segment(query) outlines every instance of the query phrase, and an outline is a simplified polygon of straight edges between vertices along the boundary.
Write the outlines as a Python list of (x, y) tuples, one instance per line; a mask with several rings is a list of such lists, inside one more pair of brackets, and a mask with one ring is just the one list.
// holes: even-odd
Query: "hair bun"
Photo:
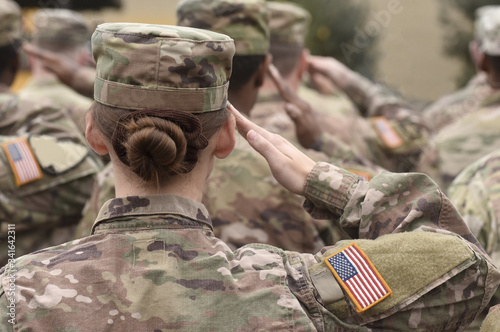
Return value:
[(183, 163), (187, 149), (187, 141), (183, 131), (178, 125), (170, 121), (164, 119), (153, 117), (141, 117), (136, 119), (132, 118), (128, 123), (124, 125), (129, 138), (122, 143), (126, 150), (126, 155), (130, 165), (131, 170), (143, 179), (147, 181), (155, 180), (158, 181), (167, 176), (185, 172), (185, 167)]

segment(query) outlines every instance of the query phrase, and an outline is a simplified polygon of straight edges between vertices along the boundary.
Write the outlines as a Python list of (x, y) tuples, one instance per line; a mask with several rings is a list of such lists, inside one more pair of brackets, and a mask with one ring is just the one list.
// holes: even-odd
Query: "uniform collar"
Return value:
[[(118, 228), (123, 229), (122, 225), (114, 225), (121, 222), (119, 219), (125, 218), (130, 221), (128, 217), (135, 216), (138, 221), (143, 217), (148, 217), (162, 215), (177, 215), (208, 226), (213, 230), (212, 222), (204, 205), (188, 198), (170, 194), (158, 195), (136, 196), (122, 197), (109, 200), (103, 205), (93, 226), (92, 231), (92, 235), (98, 229), (105, 229)], [(158, 224), (159, 228), (162, 225)]]

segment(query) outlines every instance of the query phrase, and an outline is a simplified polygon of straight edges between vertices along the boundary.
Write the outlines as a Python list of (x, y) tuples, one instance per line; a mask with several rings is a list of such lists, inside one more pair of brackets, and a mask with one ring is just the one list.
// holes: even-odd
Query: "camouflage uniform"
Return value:
[[(237, 144), (229, 159), (218, 160), (205, 188), (204, 203), (213, 219), (215, 234), (235, 249), (245, 244), (257, 242), (274, 245), (285, 249), (314, 253), (325, 244), (325, 240), (331, 241), (329, 234), (324, 240), (320, 233), (330, 234), (329, 225), (322, 221), (315, 220), (305, 213), (301, 207), (303, 199), (286, 191), (273, 177), (263, 157), (253, 150), (243, 137), (238, 137)], [(268, 12), (263, 0), (242, 1), (236, 0), (227, 1), (215, 0), (209, 1), (185, 0), (179, 2), (177, 9), (178, 25), (202, 28), (229, 35), (235, 41), (236, 55), (266, 55), (269, 50)]]
[[(447, 199), (429, 178), (421, 174), (381, 174), (368, 183), (340, 169), (324, 163), (316, 166), (310, 175), (306, 187), (307, 205), (310, 211), (323, 217), (327, 215), (360, 235), (358, 240), (344, 241), (322, 250), (316, 255), (285, 251), (265, 244), (251, 244), (234, 251), (214, 236), (212, 223), (203, 205), (179, 196), (172, 195), (117, 198), (107, 202), (101, 210), (91, 236), (20, 258), (3, 270), (0, 304), (1, 320), (5, 330), (39, 329), (50, 326), (51, 330), (98, 331), (109, 329), (143, 331), (149, 330), (164, 331), (175, 329), (181, 331), (254, 331), (262, 329), (313, 331), (418, 330), (423, 331), (463, 330), (486, 303), (499, 282), (499, 272), (476, 245), (475, 241)], [(353, 241), (362, 247), (394, 294), (363, 313), (356, 312), (349, 297), (342, 292), (323, 259), (343, 248)], [(16, 303), (14, 326), (8, 323), (10, 299)], [(15, 286), (16, 298), (10, 293), (12, 288), (9, 277), (16, 275)], [(458, 231), (463, 237), (456, 236), (449, 231)]]
[[(0, 323), (3, 330), (68, 330), (79, 331), (126, 330), (235, 331), (276, 330), (325, 331), (408, 330), (463, 330), (484, 306), (500, 282), (500, 272), (493, 266), (450, 203), (435, 184), (426, 175), (381, 173), (369, 183), (347, 171), (325, 163), (317, 163), (309, 174), (304, 188), (307, 211), (318, 218), (328, 218), (350, 232), (357, 240), (343, 241), (314, 255), (282, 250), (265, 244), (251, 244), (234, 251), (215, 236), (209, 215), (203, 204), (174, 194), (114, 198), (103, 205), (90, 236), (47, 249), (11, 261), (1, 270), (0, 307)], [(185, 113), (217, 111), (224, 104), (233, 46), (227, 36), (194, 29), (163, 26), (118, 23), (99, 25), (93, 38), (99, 76), (95, 96), (99, 102), (131, 108), (156, 105), (162, 98), (152, 100), (138, 97), (168, 93), (171, 97), (164, 107), (169, 108), (177, 102)], [(392, 294), (365, 310), (355, 311), (352, 296), (344, 292), (325, 259), (352, 242), (356, 242), (377, 269), (380, 281), (384, 280)], [(144, 75), (133, 84), (115, 82), (150, 64), (159, 62), (169, 68), (171, 78)], [(128, 57), (130, 66), (113, 66), (120, 55), (115, 49), (121, 49)], [(191, 97), (202, 94), (195, 107), (183, 102), (187, 93)], [(193, 63), (189, 68), (169, 64)], [(136, 97), (119, 99), (114, 94)], [(208, 83), (207, 90), (194, 87)], [(193, 81), (184, 80), (189, 72)], [(192, 89), (179, 91), (188, 84)], [(215, 80), (205, 72), (215, 73)]]
[[(84, 17), (74, 11), (63, 9), (44, 9), (38, 11), (34, 17), (35, 30), (32, 42), (39, 48), (53, 51), (70, 52), (84, 48), (86, 43), (89, 39), (89, 34)], [(19, 93), (20, 99), (31, 100), (48, 99), (58, 108), (68, 109), (69, 114), (82, 133), (85, 129), (84, 115), (92, 103), (92, 99), (86, 97), (76, 92), (58, 80), (55, 76), (49, 77), (45, 76), (41, 77), (35, 75)]]
[[(89, 196), (94, 177), (100, 168), (100, 163), (89, 155), (89, 149), (81, 143), (83, 139), (70, 119), (59, 108), (54, 108), (52, 104), (37, 100), (33, 102), (22, 100), (11, 94), (6, 86), (0, 86), (0, 141), (2, 145), (0, 152), (0, 236), (0, 262), (6, 263), (8, 255), (7, 247), (8, 225), (12, 224), (16, 228), (15, 255), (19, 256), (50, 245), (60, 244), (71, 239), (76, 223), (80, 217), (81, 210)], [(20, 38), (21, 11), (15, 3), (3, 0), (0, 3), (0, 43), (8, 43)], [(37, 169), (31, 176), (32, 181), (26, 182), (22, 172), (15, 166), (26, 157), (19, 159), (15, 146), (10, 153), (8, 147), (14, 141), (33, 152), (34, 161), (29, 165)], [(17, 31), (14, 37), (7, 31)], [(49, 134), (50, 136), (37, 136), (41, 134)]]

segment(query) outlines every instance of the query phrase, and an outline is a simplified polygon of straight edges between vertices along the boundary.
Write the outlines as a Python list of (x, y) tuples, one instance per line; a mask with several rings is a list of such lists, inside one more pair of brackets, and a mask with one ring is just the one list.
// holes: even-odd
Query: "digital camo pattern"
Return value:
[(0, 0), (0, 46), (7, 45), (17, 40), (20, 40), (22, 36), (21, 10), (19, 6), (16, 2), (9, 0)]
[(219, 110), (226, 106), (228, 81), (231, 73), (234, 42), (228, 36), (209, 31), (185, 27), (127, 23), (108, 23), (99, 25), (92, 36), (92, 48), (97, 67), (94, 95), (95, 100), (103, 104), (128, 109), (171, 109), (196, 113)]
[[(436, 263), (446, 261), (453, 262), (443, 275), (441, 264), (407, 275), (415, 279), (392, 287), (395, 292), (388, 307), (383, 301), (365, 314), (357, 314), (346, 297), (325, 306), (311, 277), (325, 266), (322, 258), (346, 243), (323, 249), (316, 255), (285, 251), (266, 245), (249, 245), (233, 251), (224, 242), (213, 236), (211, 221), (205, 208), (199, 203), (174, 195), (139, 196), (113, 199), (103, 206), (93, 235), (23, 257), (2, 269), (2, 289), (0, 303), (1, 322), (6, 330), (41, 329), (81, 331), (99, 331), (109, 329), (143, 331), (150, 330), (165, 331), (175, 329), (179, 331), (254, 331), (262, 329), (310, 331), (425, 330), (464, 330), (498, 286), (500, 274), (489, 262), (449, 202), (429, 178), (421, 174), (381, 174), (368, 183), (336, 167), (323, 163), (317, 165), (308, 177), (306, 195), (311, 213), (326, 215), (357, 232), (360, 238), (356, 240), (388, 281), (395, 284), (404, 267), (411, 265), (414, 257)], [(15, 326), (9, 323), (8, 302), (12, 297), (16, 303)], [(10, 278), (13, 273), (16, 277), (15, 298), (10, 292)], [(455, 249), (443, 252), (442, 242)], [(414, 283), (420, 286), (413, 292)]]
[(33, 42), (39, 46), (48, 48), (56, 51), (73, 47), (83, 45), (90, 40), (90, 33), (84, 17), (77, 12), (68, 9), (54, 8), (45, 8), (37, 11), (33, 17), (34, 29), (33, 38)]
[[(16, 236), (15, 243), (15, 255), (20, 256), (42, 248), (66, 242), (72, 239), (76, 225), (81, 217), (81, 211), (91, 193), (91, 187), (95, 176), (100, 168), (100, 164), (89, 155), (86, 146), (66, 141), (59, 141), (49, 136), (30, 136), (28, 140), (33, 150), (35, 141), (37, 147), (42, 144), (38, 149), (33, 151), (42, 171), (42, 178), (33, 182), (16, 187), (12, 168), (3, 149), (0, 150), (0, 232), (2, 240), (0, 244), (0, 260), (4, 265), (7, 261), (7, 236), (8, 224), (15, 225)], [(0, 143), (8, 142), (14, 140), (18, 136), (0, 136)], [(47, 157), (54, 162), (53, 166), (44, 163)], [(78, 156), (74, 153), (79, 149)]]
[(67, 113), (77, 127), (80, 133), (85, 132), (85, 121), (84, 117), (93, 101), (93, 100), (82, 95), (76, 92), (55, 78), (32, 78), (18, 93), (19, 98), (26, 101), (48, 99), (55, 107), (67, 110)]
[(428, 174), (445, 190), (453, 180), (464, 168), (488, 154), (500, 148), (500, 132), (498, 128), (500, 124), (500, 93), (497, 91), (483, 102), (483, 106), (476, 111), (458, 119), (453, 123), (445, 127), (437, 133), (429, 140), (429, 146), (423, 150), (419, 163), (416, 170)]
[(264, 55), (268, 53), (269, 49), (269, 41), (270, 35), (268, 23), (269, 19), (265, 1), (261, 0), (182, 0), (178, 2), (177, 11), (177, 25), (209, 30), (228, 35), (234, 40), (236, 49), (236, 55)]

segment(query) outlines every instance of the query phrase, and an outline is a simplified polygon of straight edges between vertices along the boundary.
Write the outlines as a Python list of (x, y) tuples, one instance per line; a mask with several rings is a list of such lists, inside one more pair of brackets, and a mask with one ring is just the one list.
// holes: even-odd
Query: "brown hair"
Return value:
[[(225, 122), (229, 113), (225, 108), (218, 111), (197, 114), (192, 116), (190, 113), (177, 111), (132, 111), (104, 105), (94, 102), (90, 109), (96, 127), (108, 141), (112, 143), (119, 158), (136, 174), (145, 181), (154, 181), (159, 185), (171, 176), (182, 173), (189, 173), (197, 163), (199, 150), (204, 149), (208, 143), (207, 139), (213, 136)], [(172, 114), (169, 118), (159, 117), (165, 112)], [(175, 119), (178, 114), (179, 122)], [(118, 130), (120, 135), (116, 136)]]

